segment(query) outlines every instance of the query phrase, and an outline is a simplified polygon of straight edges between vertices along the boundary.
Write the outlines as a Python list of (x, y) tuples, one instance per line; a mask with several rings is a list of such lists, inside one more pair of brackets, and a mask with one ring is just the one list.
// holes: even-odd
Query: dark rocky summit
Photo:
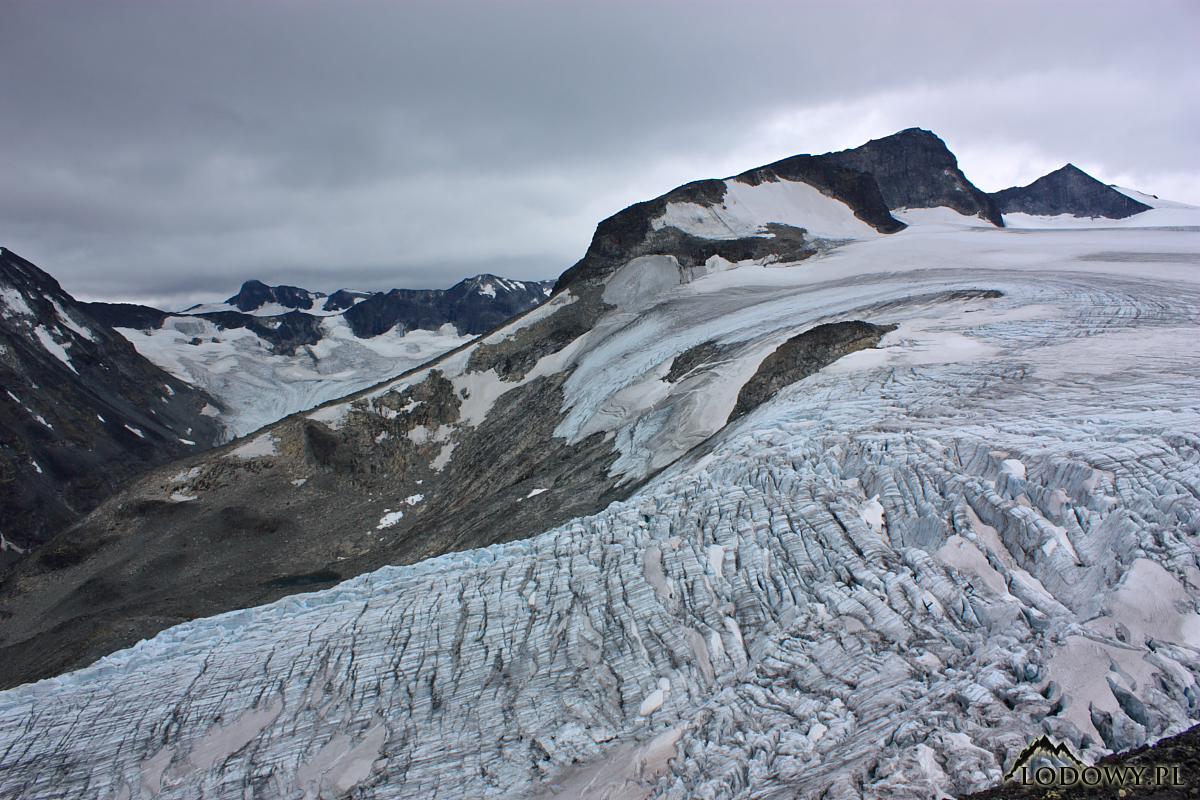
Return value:
[(957, 159), (941, 139), (931, 132), (917, 128), (911, 128), (881, 139), (871, 141), (857, 148), (825, 154), (823, 159), (873, 176), (889, 209), (947, 207), (969, 216), (977, 216), (1003, 228), (1001, 212), (992, 198), (973, 185), (958, 168)]
[(539, 304), (546, 299), (548, 282), (516, 281), (485, 274), (464, 280), (447, 290), (420, 290), (394, 289), (386, 293), (378, 293), (345, 310), (344, 317), (356, 336), (366, 338), (377, 336), (399, 326), (404, 331), (416, 329), (435, 330), (448, 323), (453, 324), (460, 335), (477, 335), (490, 330), (513, 316)]
[(213, 446), (221, 438), (221, 426), (202, 410), (218, 401), (155, 367), (86, 305), (78, 303), (49, 275), (7, 249), (0, 249), (0, 412), (0, 534), (14, 546), (0, 548), (0, 565), (10, 563), (21, 550), (35, 549), (92, 510), (125, 479), (142, 470)]
[(1040, 178), (1025, 187), (1013, 187), (989, 195), (1003, 214), (1020, 213), (1044, 216), (1071, 215), (1075, 217), (1101, 217), (1113, 219), (1124, 219), (1152, 208), (1102, 183), (1070, 163), (1063, 167)]
[(345, 289), (341, 289), (329, 295), (325, 303), (321, 309), (325, 311), (343, 311), (353, 306), (356, 302), (371, 297), (373, 293), (365, 292), (356, 292)]
[(324, 297), (322, 293), (313, 293), (298, 287), (284, 285), (271, 287), (257, 280), (245, 281), (238, 294), (225, 301), (244, 312), (254, 311), (272, 302), (287, 308), (308, 310), (314, 307), (314, 299)]
[[(726, 193), (726, 181), (713, 179), (686, 184), (655, 199), (630, 206), (600, 223), (583, 258), (563, 274), (555, 285), (555, 292), (581, 282), (601, 279), (634, 258), (651, 255), (672, 255), (682, 267), (698, 266), (716, 254), (731, 262), (773, 256), (780, 260), (801, 260), (819, 252), (818, 246), (807, 239), (805, 231), (774, 223), (764, 235), (732, 239), (710, 239), (694, 236), (668, 225), (655, 230), (652, 221), (664, 214), (668, 203), (690, 203), (710, 207), (721, 203)], [(753, 185), (780, 180), (808, 183), (827, 195), (843, 202), (853, 210), (855, 216), (883, 233), (897, 232), (906, 226), (893, 218), (871, 176), (833, 163), (823, 156), (800, 155), (749, 171), (729, 179)]]

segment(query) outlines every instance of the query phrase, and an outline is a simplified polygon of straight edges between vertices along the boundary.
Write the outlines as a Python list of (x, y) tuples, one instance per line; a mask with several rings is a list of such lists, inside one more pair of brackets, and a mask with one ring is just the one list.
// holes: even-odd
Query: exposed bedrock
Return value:
[(1077, 217), (1102, 217), (1114, 219), (1123, 219), (1148, 210), (1150, 207), (1102, 183), (1070, 163), (1063, 167), (1040, 178), (1025, 187), (1014, 187), (990, 194), (1002, 213), (1023, 213), (1033, 215), (1053, 216), (1067, 214)]
[(1004, 226), (1000, 210), (993, 199), (973, 185), (959, 169), (956, 158), (941, 139), (931, 132), (916, 127), (880, 139), (871, 141), (857, 148), (826, 154), (820, 158), (872, 175), (889, 209), (949, 207), (964, 215), (981, 217), (999, 227)]
[(846, 321), (820, 325), (789, 339), (763, 361), (754, 375), (741, 388), (735, 406), (727, 421), (731, 422), (753, 410), (776, 394), (780, 389), (811, 375), (847, 354), (876, 346), (886, 333), (895, 330), (896, 326), (881, 326), (859, 321)]
[(11, 251), (0, 248), (0, 537), (0, 569), (24, 552), (37, 547), (89, 513), (125, 479), (140, 471), (210, 447), (223, 439), (223, 429), (212, 415), (218, 400), (165, 372), (138, 354), (129, 342), (62, 289), (53, 277)]

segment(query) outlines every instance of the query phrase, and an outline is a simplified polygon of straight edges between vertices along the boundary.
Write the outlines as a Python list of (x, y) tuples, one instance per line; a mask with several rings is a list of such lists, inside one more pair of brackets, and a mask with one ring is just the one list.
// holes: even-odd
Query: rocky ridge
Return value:
[(878, 140), (873, 140), (857, 148), (822, 156), (834, 163), (873, 176), (889, 209), (947, 207), (967, 216), (976, 216), (1003, 228), (1002, 210), (992, 198), (973, 185), (958, 167), (957, 160), (941, 139), (931, 132), (917, 128), (911, 128)]
[(78, 303), (49, 275), (7, 249), (0, 249), (0, 381), (5, 391), (0, 396), (0, 514), (6, 522), (1, 526), (0, 566), (55, 536), (96, 507), (119, 483), (137, 472), (213, 446), (221, 438), (221, 428), (214, 418), (219, 401), (160, 370), (137, 353), (127, 341), (91, 313), (86, 304)]

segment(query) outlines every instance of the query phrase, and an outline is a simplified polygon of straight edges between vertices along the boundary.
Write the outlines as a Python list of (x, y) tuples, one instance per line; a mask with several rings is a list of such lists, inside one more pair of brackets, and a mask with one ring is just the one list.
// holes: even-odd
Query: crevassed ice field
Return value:
[[(799, 264), (732, 264), (714, 260), (688, 283), (653, 278), (654, 263), (633, 261), (608, 280), (614, 309), (587, 335), (540, 363), (527, 379), (571, 365), (561, 438), (609, 432), (622, 450), (615, 468), (632, 479), (671, 464), (628, 500), (530, 539), (367, 574), (328, 590), (181, 625), (75, 673), (0, 693), (0, 795), (16, 798), (412, 797), (839, 798), (958, 795), (992, 785), (1028, 737), (1049, 731), (1090, 757), (1180, 731), (1200, 717), (1200, 574), (1196, 560), (1200, 515), (1200, 210), (1168, 204), (1120, 222), (1006, 217), (1006, 230), (941, 208), (896, 213), (910, 228), (881, 236), (819, 192), (781, 198), (747, 190), (721, 224), (774, 218), (844, 243)], [(848, 355), (724, 428), (741, 384), (780, 342), (819, 323), (853, 319), (898, 326), (877, 347)], [(762, 346), (668, 384), (663, 378), (674, 356), (701, 343), (761, 342)], [(664, 222), (715, 237), (715, 222), (669, 206)], [(498, 383), (470, 393), (484, 404), (505, 388)]]

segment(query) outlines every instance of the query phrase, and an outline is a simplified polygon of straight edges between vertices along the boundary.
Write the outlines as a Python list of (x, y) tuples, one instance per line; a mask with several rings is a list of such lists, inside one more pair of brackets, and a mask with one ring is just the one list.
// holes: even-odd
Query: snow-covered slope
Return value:
[[(1030, 736), (1049, 731), (1092, 756), (1179, 730), (1200, 718), (1200, 567), (1200, 355), (1199, 229), (1095, 223), (1091, 229), (1012, 230), (935, 207), (896, 214), (909, 226), (887, 237), (869, 230), (796, 261), (710, 257), (684, 265), (703, 250), (690, 239), (681, 255), (642, 252), (566, 285), (551, 301), (465, 349), (357, 396), (281, 422), (250, 439), (135, 483), (91, 522), (117, 525), (134, 547), (150, 546), (128, 508), (152, 508), (155, 536), (189, 538), (211, 560), (234, 539), (252, 569), (213, 572), (198, 560), (172, 586), (209, 590), (286, 575), (311, 587), (342, 564), (393, 558), (418, 541), (452, 551), (473, 519), (504, 533), (497, 544), (365, 574), (327, 590), (187, 623), (79, 671), (0, 694), (0, 794), (16, 797), (668, 797), (936, 797), (993, 785)], [(129, 557), (114, 544), (89, 563), (53, 575), (61, 608), (90, 585), (122, 594), (164, 562)], [(768, 366), (814, 331), (851, 320), (879, 325), (878, 347), (845, 346), (816, 371)], [(54, 653), (36, 622), (47, 595), (6, 596), (5, 660), (16, 663), (24, 646)], [(504, 542), (600, 486), (625, 496), (524, 541)], [(337, 491), (343, 501), (317, 525), (346, 555), (317, 554), (307, 515)], [(755, 211), (755, 238), (801, 226), (791, 206)], [(249, 495), (261, 498), (239, 538), (212, 532)], [(763, 371), (791, 385), (743, 404)], [(250, 548), (288, 536), (270, 573)], [(112, 623), (133, 608), (102, 598), (94, 609)], [(644, 232), (671, 207), (666, 200), (648, 209)], [(846, 213), (830, 204), (819, 219)]]
[(145, 357), (164, 370), (220, 399), (225, 407), (219, 417), (230, 438), (240, 437), (289, 415), (372, 386), (460, 346), (507, 319), (544, 301), (550, 290), (548, 282), (517, 281), (481, 274), (446, 290), (394, 290), (388, 294), (340, 291), (329, 296), (292, 286), (270, 286), (250, 280), (225, 303), (197, 305), (175, 315), (135, 306), (94, 304)]
[(359, 339), (338, 315), (330, 315), (320, 322), (321, 341), (288, 354), (275, 352), (270, 343), (248, 328), (221, 328), (218, 324), (200, 317), (168, 316), (160, 328), (145, 330), (117, 328), (141, 354), (169, 373), (220, 398), (227, 410), (219, 416), (231, 437), (240, 437), (287, 416), (374, 385), (381, 379), (400, 374), (471, 340), (471, 335), (460, 335), (449, 322), (439, 330), (389, 331), (377, 337)]

